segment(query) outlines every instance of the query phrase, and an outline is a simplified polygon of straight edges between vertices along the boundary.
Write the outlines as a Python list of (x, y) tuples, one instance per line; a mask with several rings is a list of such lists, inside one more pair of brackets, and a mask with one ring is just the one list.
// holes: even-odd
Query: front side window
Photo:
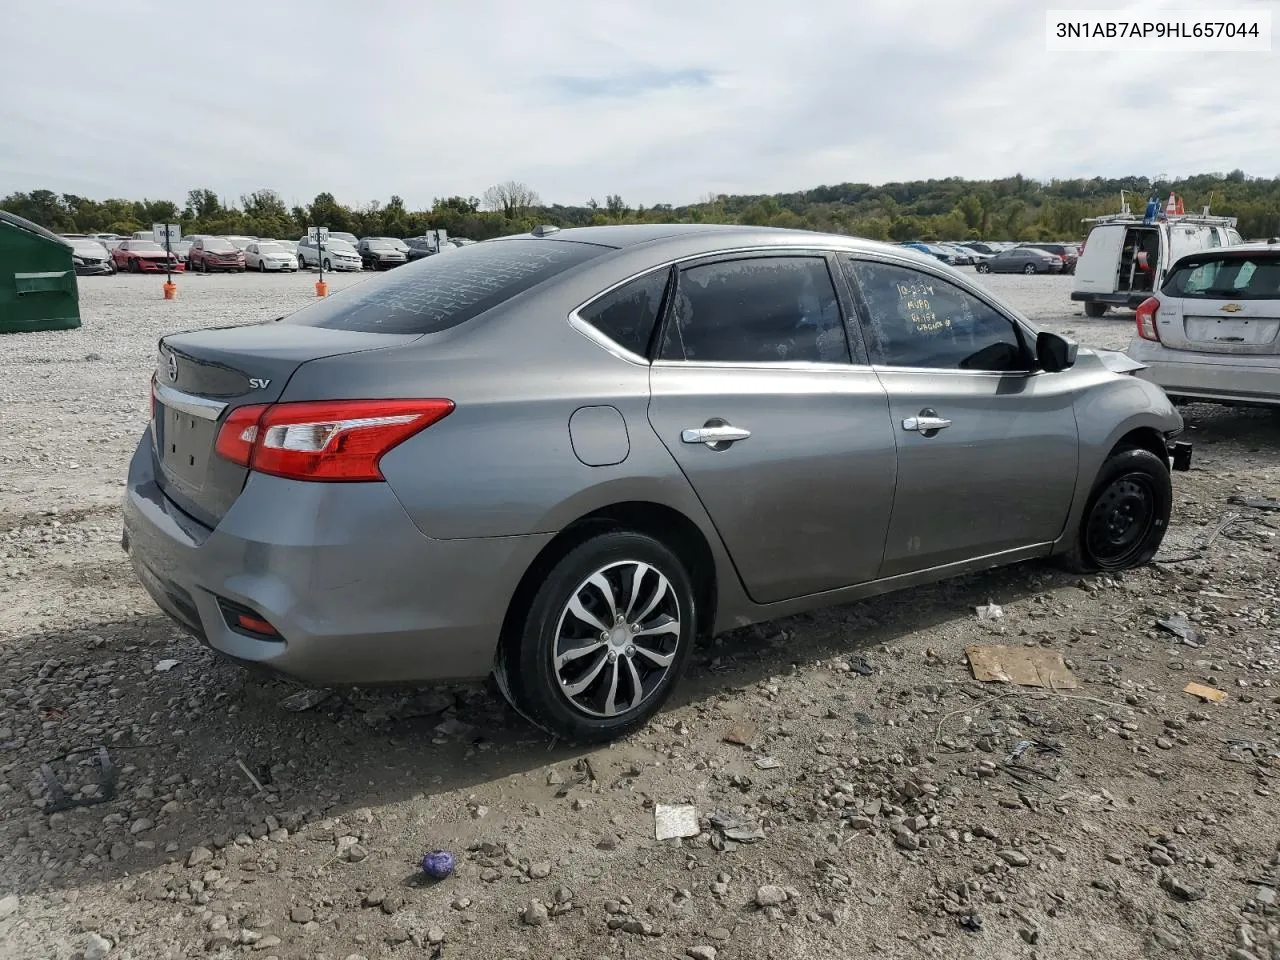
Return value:
[(1194, 262), (1176, 267), (1164, 285), (1162, 292), (1172, 297), (1195, 299), (1280, 299), (1280, 257), (1259, 255), (1244, 257), (1223, 256), (1212, 259), (1197, 258)]
[(648, 346), (661, 310), (663, 296), (671, 273), (668, 269), (662, 269), (633, 280), (614, 290), (579, 311), (581, 319), (615, 343), (633, 353), (642, 356), (647, 355)]
[(741, 259), (696, 266), (681, 271), (660, 349), (660, 359), (705, 362), (744, 363), (851, 362), (836, 292), (824, 258), (817, 256), (781, 256)]
[(862, 296), (866, 311), (865, 326), (873, 363), (884, 366), (979, 371), (1026, 371), (1030, 365), (1017, 325), (979, 299), (946, 280), (909, 268), (870, 261), (850, 260), (845, 262)]

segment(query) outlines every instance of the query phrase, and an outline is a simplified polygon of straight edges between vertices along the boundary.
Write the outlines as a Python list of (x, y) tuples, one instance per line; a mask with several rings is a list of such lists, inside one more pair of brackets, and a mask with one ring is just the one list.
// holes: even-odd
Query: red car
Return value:
[(117, 269), (133, 272), (165, 272), (167, 263), (167, 269), (173, 272), (181, 272), (185, 269), (182, 260), (175, 254), (166, 253), (165, 248), (153, 241), (130, 239), (122, 242), (112, 250), (111, 255)]
[(188, 252), (188, 259), (192, 270), (207, 273), (214, 270), (223, 270), (241, 272), (245, 271), (245, 257), (243, 251), (226, 238), (220, 237), (197, 237)]

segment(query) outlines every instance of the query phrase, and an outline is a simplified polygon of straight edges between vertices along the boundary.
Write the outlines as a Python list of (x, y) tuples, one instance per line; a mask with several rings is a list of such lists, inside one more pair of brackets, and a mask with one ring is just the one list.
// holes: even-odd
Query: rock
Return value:
[(490, 882), (490, 883), (498, 881), (502, 875), (500, 871), (491, 867), (481, 871), (480, 875), (480, 879), (485, 882)]
[(1176, 899), (1185, 902), (1198, 901), (1207, 897), (1207, 890), (1187, 885), (1177, 878), (1165, 873), (1160, 880), (1160, 887)]
[(0, 898), (0, 920), (6, 919), (17, 911), (19, 904), (19, 900), (17, 896), (12, 894)]
[(133, 822), (130, 828), (130, 833), (136, 835), (151, 829), (155, 826), (152, 820), (144, 818), (139, 818)]
[(293, 922), (303, 924), (313, 921), (315, 917), (314, 911), (310, 908), (305, 906), (296, 906), (291, 909), (290, 914), (290, 918)]
[(1159, 749), (1166, 750), (1172, 749), (1174, 745), (1173, 742), (1164, 737), (1160, 737), (1155, 740), (1156, 745)]
[(1041, 930), (1031, 927), (1024, 927), (1019, 929), (1019, 934), (1023, 941), (1030, 945), (1034, 945), (1038, 944), (1041, 938)]
[(529, 876), (534, 879), (545, 879), (552, 873), (552, 866), (550, 862), (544, 861), (539, 861), (530, 864), (529, 871)]
[(1153, 937), (1158, 944), (1163, 947), (1170, 950), (1179, 950), (1182, 946), (1182, 941), (1172, 933), (1166, 929), (1157, 926), (1153, 931)]
[(1024, 867), (1030, 865), (1030, 860), (1028, 856), (1020, 851), (1009, 849), (998, 851), (997, 854), (1003, 861), (1011, 866), (1018, 867)]
[(380, 906), (386, 894), (381, 888), (376, 888), (365, 893), (362, 900), (363, 907), (373, 907)]
[(368, 850), (359, 843), (355, 843), (346, 848), (344, 858), (349, 862), (355, 863), (362, 861), (368, 857)]
[(756, 890), (755, 901), (756, 905), (763, 908), (779, 906), (787, 901), (787, 895), (784, 889), (775, 885), (763, 885)]
[(104, 960), (112, 950), (114, 945), (111, 941), (94, 932), (90, 932), (87, 936), (82, 952), (83, 960)]
[(278, 936), (272, 935), (268, 935), (263, 937), (252, 946), (252, 950), (257, 951), (267, 950), (281, 945), (282, 941)]
[(1262, 960), (1256, 954), (1243, 948), (1235, 948), (1228, 954), (1229, 960)]
[(902, 849), (911, 851), (918, 850), (921, 845), (920, 839), (908, 829), (904, 827), (900, 827), (895, 830), (894, 837), (895, 845)]
[(1152, 864), (1163, 867), (1173, 866), (1174, 861), (1167, 853), (1159, 849), (1150, 852), (1149, 859)]
[(715, 947), (708, 945), (699, 945), (688, 948), (686, 953), (690, 960), (716, 960), (718, 951)]
[(731, 931), (726, 928), (720, 927), (716, 927), (707, 931), (707, 937), (718, 942), (725, 942), (729, 940), (731, 936)]
[(446, 938), (446, 933), (439, 925), (433, 925), (429, 927), (426, 935), (427, 941), (430, 945), (438, 945), (444, 942)]
[(393, 915), (403, 907), (405, 901), (403, 897), (397, 894), (392, 894), (384, 897), (380, 903), (380, 907), (383, 913), (389, 916)]
[(521, 921), (526, 925), (536, 927), (544, 926), (549, 921), (549, 913), (546, 906), (539, 900), (533, 899), (523, 909), (521, 913)]
[(207, 848), (203, 846), (196, 846), (190, 853), (187, 859), (187, 866), (192, 867), (209, 862), (213, 859), (213, 853)]

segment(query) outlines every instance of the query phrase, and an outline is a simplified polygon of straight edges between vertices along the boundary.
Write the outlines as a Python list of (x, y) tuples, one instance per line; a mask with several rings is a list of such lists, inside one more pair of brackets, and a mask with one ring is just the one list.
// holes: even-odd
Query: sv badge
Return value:
[(270, 379), (250, 378), (249, 381), (249, 385), (251, 389), (264, 389), (268, 387), (271, 381)]

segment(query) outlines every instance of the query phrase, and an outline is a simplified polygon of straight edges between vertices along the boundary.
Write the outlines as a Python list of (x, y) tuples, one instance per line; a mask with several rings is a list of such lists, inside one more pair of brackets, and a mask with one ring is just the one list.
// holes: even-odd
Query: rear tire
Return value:
[(976, 272), (984, 274), (990, 273), (990, 267), (985, 263), (978, 263), (976, 266)]
[(1148, 449), (1124, 448), (1112, 454), (1103, 464), (1095, 481), (1070, 550), (1061, 558), (1067, 569), (1080, 573), (1126, 570), (1148, 564), (1158, 551), (1167, 528), (1172, 506), (1172, 485), (1168, 465)]
[(1028, 264), (1023, 268), (1023, 273), (1027, 275), (1035, 275), (1038, 271), (1034, 264)]
[(323, 262), (323, 268), (327, 271), (332, 272), (332, 268), (331, 263), (327, 257)]
[(260, 259), (258, 269), (261, 274), (267, 272), (264, 261)]
[(678, 682), (695, 642), (697, 613), (691, 577), (678, 557), (661, 542), (644, 534), (617, 530), (598, 534), (573, 549), (538, 577), (536, 590), (524, 611), (513, 609), (495, 669), (499, 686), (518, 713), (553, 735), (577, 743), (605, 742), (636, 731), (658, 712)]
[(1084, 305), (1084, 311), (1086, 316), (1092, 318), (1100, 318), (1106, 314), (1108, 310), (1108, 305), (1104, 303), (1092, 302), (1086, 302)]

